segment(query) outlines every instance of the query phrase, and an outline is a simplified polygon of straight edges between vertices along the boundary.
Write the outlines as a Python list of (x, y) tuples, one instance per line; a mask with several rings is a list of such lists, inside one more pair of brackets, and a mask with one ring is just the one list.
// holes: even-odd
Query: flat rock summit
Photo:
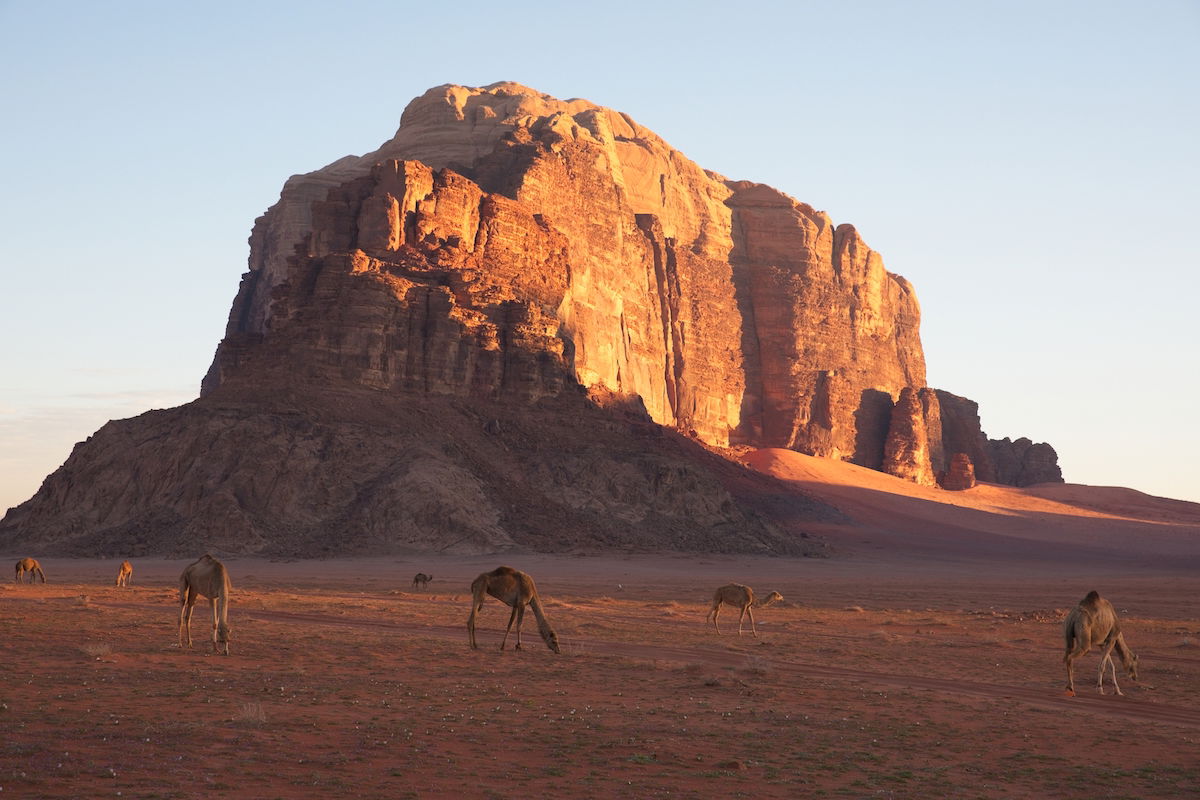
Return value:
[(0, 521), (0, 546), (67, 555), (174, 555), (213, 551), (289, 556), (366, 553), (605, 549), (824, 554), (819, 527), (846, 519), (838, 509), (738, 460), (752, 450), (779, 449), (851, 463), (945, 491), (968, 489), (978, 481), (1019, 486), (1063, 480), (1050, 445), (985, 436), (975, 402), (927, 385), (917, 297), (910, 282), (888, 270), (855, 228), (763, 184), (732, 180), (702, 168), (625, 114), (578, 99), (559, 100), (512, 82), (484, 87), (439, 86), (410, 102), (395, 135), (376, 151), (287, 179), (279, 199), (252, 227), (249, 262), (199, 399), (181, 407), (110, 422), (77, 448), (34, 496)]

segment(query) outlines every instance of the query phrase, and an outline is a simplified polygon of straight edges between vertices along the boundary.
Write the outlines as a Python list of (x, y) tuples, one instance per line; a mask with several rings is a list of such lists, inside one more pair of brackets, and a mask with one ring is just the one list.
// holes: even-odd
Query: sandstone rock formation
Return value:
[(960, 452), (952, 455), (946, 470), (938, 474), (938, 482), (941, 487), (948, 490), (959, 491), (970, 489), (977, 485), (976, 476), (974, 466), (969, 456), (965, 453)]
[[(84, 554), (123, 537), (127, 555), (196, 547), (263, 552), (537, 548), (612, 546), (793, 552), (813, 549), (784, 524), (754, 514), (746, 498), (779, 498), (706, 450), (730, 446), (780, 447), (846, 460), (932, 486), (949, 453), (966, 453), (982, 480), (1027, 480), (1052, 474), (1057, 458), (1048, 446), (989, 446), (973, 402), (927, 388), (914, 287), (887, 269), (854, 228), (763, 184), (729, 180), (701, 168), (626, 115), (577, 99), (561, 101), (515, 83), (436, 87), (408, 105), (396, 135), (374, 152), (291, 178), (250, 234), (250, 262), (198, 402), (110, 425), (83, 444), (33, 499), (5, 517), (0, 532)], [(834, 513), (799, 497), (801, 517)]]

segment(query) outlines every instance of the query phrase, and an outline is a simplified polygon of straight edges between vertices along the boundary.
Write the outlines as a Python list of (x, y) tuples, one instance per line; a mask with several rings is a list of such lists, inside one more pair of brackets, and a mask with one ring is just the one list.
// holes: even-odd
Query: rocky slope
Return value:
[[(577, 99), (560, 101), (516, 84), (436, 87), (408, 105), (396, 136), (377, 150), (288, 180), (277, 203), (253, 225), (250, 261), (199, 402), (106, 426), (0, 525), (0, 541), (67, 542), (79, 553), (140, 534), (149, 550), (196, 540), (259, 552), (568, 546), (572, 543), (693, 549), (805, 550), (787, 518), (758, 519), (746, 503), (773, 493), (728, 471), (703, 447), (779, 447), (849, 461), (932, 486), (952, 458), (965, 453), (979, 479), (1026, 483), (1058, 479), (1055, 453), (1047, 444), (986, 440), (972, 401), (927, 388), (914, 287), (887, 269), (854, 229), (776, 190), (705, 171), (626, 115)], [(462, 422), (463, 414), (510, 420), (497, 429), (524, 431), (500, 451)], [(563, 507), (572, 532), (549, 533), (536, 509)], [(799, 502), (804, 515), (828, 513), (817, 504)], [(519, 515), (498, 500), (517, 492)], [(298, 397), (281, 417), (276, 397)]]

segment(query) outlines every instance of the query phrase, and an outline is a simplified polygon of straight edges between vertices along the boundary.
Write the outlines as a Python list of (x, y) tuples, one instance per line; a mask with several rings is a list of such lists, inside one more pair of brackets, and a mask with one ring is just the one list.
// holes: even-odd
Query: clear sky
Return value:
[(31, 496), (46, 476), (105, 421), (193, 400), (219, 340), (246, 260), (252, 221), (275, 201), (286, 177), (373, 149), (393, 134), (407, 102), (436, 84), (517, 81), (561, 98), (580, 97), (627, 112), (701, 165), (732, 178), (762, 181), (856, 226), (890, 269), (913, 281), (921, 302), (929, 384), (979, 401), (984, 430), (993, 438), (1025, 436), (1054, 445), (1067, 480), (1199, 501), (1200, 300), (1200, 4), (1194, 0), (997, 0), (789, 2), (600, 2), (569, 4), (350, 2), (87, 2), (0, 0), (0, 511)]

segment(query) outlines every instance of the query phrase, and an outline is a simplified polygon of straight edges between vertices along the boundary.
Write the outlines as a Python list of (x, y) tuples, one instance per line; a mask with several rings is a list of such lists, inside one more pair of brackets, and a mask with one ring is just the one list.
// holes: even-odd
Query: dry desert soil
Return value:
[[(419, 556), (289, 562), (226, 557), (233, 581), (231, 656), (210, 655), (208, 605), (196, 606), (194, 648), (177, 646), (178, 576), (187, 560), (138, 559), (130, 588), (114, 587), (118, 560), (42, 559), (49, 583), (0, 586), (0, 798), (317, 798), (729, 797), (1194, 798), (1200, 796), (1200, 583), (1197, 506), (1114, 490), (1066, 486), (937, 493), (767, 452), (753, 465), (805, 484), (878, 527), (826, 532), (835, 554), (826, 559), (646, 554)], [(1076, 669), (1077, 697), (1065, 696), (1061, 619), (1093, 587), (1114, 602), (1141, 666), (1139, 684), (1117, 671), (1125, 697), (1094, 690), (1099, 656), (1091, 652)], [(558, 656), (546, 648), (527, 614), (523, 650), (498, 650), (508, 610), (489, 600), (480, 618), (480, 650), (468, 649), (465, 626), (471, 578), (503, 562), (533, 574), (563, 646)], [(758, 637), (736, 633), (736, 612), (722, 612), (722, 636), (704, 623), (713, 589), (729, 580), (783, 593), (785, 601), (757, 612)], [(418, 570), (434, 575), (427, 589), (410, 586)]]

